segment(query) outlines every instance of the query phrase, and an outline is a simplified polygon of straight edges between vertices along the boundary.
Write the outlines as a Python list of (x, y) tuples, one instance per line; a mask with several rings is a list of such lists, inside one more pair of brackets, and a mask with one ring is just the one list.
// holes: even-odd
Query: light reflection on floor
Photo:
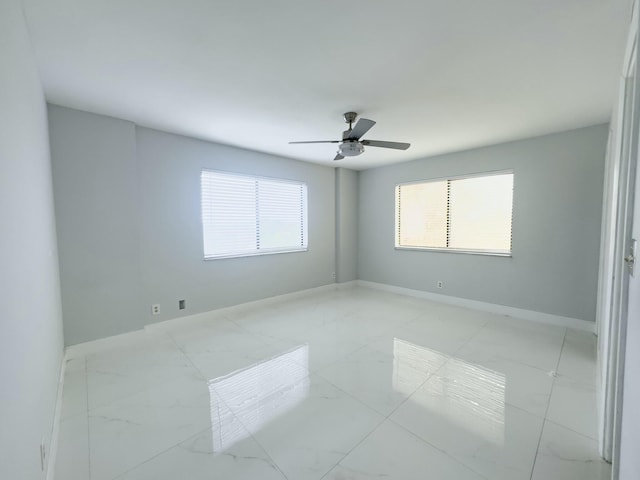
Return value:
[[(248, 436), (248, 431), (257, 431), (265, 424), (292, 409), (308, 395), (309, 389), (308, 369), (309, 346), (303, 345), (278, 356), (231, 374), (209, 381), (209, 388), (211, 399), (211, 419), (213, 430), (213, 452), (222, 452)], [(466, 429), (472, 434), (498, 445), (504, 443), (505, 387), (505, 376), (498, 372), (452, 357), (437, 374), (439, 378), (431, 381), (430, 388), (432, 395), (422, 406), (446, 416), (449, 420)], [(395, 390), (409, 396), (415, 388), (410, 380), (418, 369), (441, 364), (446, 357), (442, 353), (399, 338), (394, 338), (392, 384)], [(229, 408), (241, 422), (228, 421)]]
[[(211, 419), (213, 434), (213, 452), (223, 452), (248, 436), (248, 431), (257, 431), (265, 424), (293, 408), (307, 396), (309, 391), (308, 345), (303, 345), (278, 356), (225, 376), (209, 381), (209, 389), (211, 400)], [(229, 408), (241, 423), (230, 421), (228, 414)]]
[[(495, 444), (502, 445), (504, 441), (505, 401), (505, 376), (498, 372), (452, 357), (436, 374), (436, 378), (429, 381), (430, 396), (421, 405), (446, 417), (472, 434), (482, 437)], [(435, 364), (442, 359), (443, 354), (398, 338), (394, 338), (394, 355), (393, 388), (408, 395), (413, 391), (404, 392), (405, 386), (411, 383), (406, 381), (420, 365)]]
[(393, 366), (392, 385), (394, 390), (405, 395), (411, 395), (415, 390), (416, 386), (415, 377), (417, 372), (431, 372), (435, 371), (447, 361), (447, 356), (439, 352), (396, 337), (393, 340)]
[[(596, 428), (595, 341), (593, 334), (508, 319), (360, 288), (288, 300), (276, 308), (240, 310), (228, 318), (218, 316), (116, 339), (67, 361), (55, 477), (67, 480), (156, 480), (217, 478), (247, 480), (378, 478), (416, 479), (429, 478), (532, 480), (555, 478), (574, 480), (610, 478), (611, 469), (597, 454)], [(555, 367), (557, 378), (547, 375)], [(428, 321), (436, 315), (443, 321)]]

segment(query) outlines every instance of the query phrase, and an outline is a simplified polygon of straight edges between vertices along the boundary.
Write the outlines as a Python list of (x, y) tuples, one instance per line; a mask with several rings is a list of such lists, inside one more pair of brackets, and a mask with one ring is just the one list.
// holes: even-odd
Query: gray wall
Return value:
[[(314, 165), (138, 127), (129, 122), (55, 106), (49, 109), (66, 341), (68, 345), (142, 328), (145, 324), (331, 283), (334, 270), (339, 282), (360, 279), (593, 321), (594, 315), (604, 153), (608, 128), (600, 126), (360, 172)], [(515, 170), (513, 258), (393, 250), (394, 212), (394, 185), (399, 182), (501, 169)], [(199, 199), (199, 175), (202, 167), (306, 181), (309, 186), (309, 252), (203, 261)], [(151, 316), (150, 305), (161, 304), (161, 315)], [(178, 310), (179, 299), (186, 299), (187, 310)], [(436, 290), (436, 280), (444, 280), (444, 289)]]
[(335, 169), (336, 181), (336, 266), (337, 282), (344, 282), (352, 281), (357, 279), (357, 259), (358, 239), (357, 235), (358, 223), (358, 172), (343, 168)]
[[(360, 279), (408, 288), (591, 321), (595, 320), (595, 310), (605, 149), (608, 131), (607, 126), (603, 125), (556, 134), (364, 171), (360, 173), (358, 275)], [(505, 169), (514, 169), (513, 254), (512, 258), (394, 249), (394, 187), (397, 183)], [(437, 280), (444, 281), (444, 289), (436, 289)]]
[(139, 230), (135, 128), (132, 123), (50, 105), (49, 114), (61, 280), (66, 344), (71, 344), (142, 328), (144, 320), (140, 306)]
[[(211, 143), (139, 127), (125, 121), (51, 105), (49, 109), (56, 212), (58, 218), (63, 305), (66, 343), (73, 344), (142, 328), (145, 324), (332, 283), (335, 260), (335, 206), (334, 169)], [(309, 250), (305, 252), (204, 261), (200, 212), (200, 170), (206, 168), (306, 181), (309, 193)], [(151, 316), (151, 304), (161, 304), (161, 315)], [(179, 299), (186, 300), (187, 310), (178, 310)]]
[[(158, 317), (144, 316), (150, 322), (179, 316), (178, 299), (186, 299), (186, 315), (332, 283), (335, 253), (334, 176), (332, 168), (291, 160), (137, 127), (141, 243), (142, 303), (146, 313), (155, 302), (161, 304), (162, 314)], [(200, 213), (200, 171), (206, 168), (296, 180), (307, 182), (309, 199), (308, 251), (270, 255), (203, 261), (202, 231)]]
[(46, 113), (46, 107), (20, 4), (14, 0), (0, 2), (0, 114), (0, 217), (3, 223), (0, 238), (1, 265), (0, 272), (0, 377), (1, 381), (0, 408), (2, 419), (0, 438), (0, 478), (17, 480), (45, 478), (40, 465), (39, 449), (42, 436), (49, 450), (63, 345), (57, 252)]

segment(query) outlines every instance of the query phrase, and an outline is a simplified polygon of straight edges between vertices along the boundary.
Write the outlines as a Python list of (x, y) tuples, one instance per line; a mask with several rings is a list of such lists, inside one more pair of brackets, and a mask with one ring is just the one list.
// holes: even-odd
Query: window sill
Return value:
[(470, 250), (447, 248), (438, 248), (416, 247), (409, 247), (395, 246), (395, 250), (417, 251), (421, 251), (443, 253), (451, 253), (458, 254), (475, 255), (488, 256), (503, 257), (512, 258), (512, 252), (497, 251), (481, 250)]
[(223, 255), (205, 255), (204, 258), (205, 261), (222, 259), (235, 258), (249, 257), (279, 254), (299, 252), (303, 252), (308, 251), (308, 248), (291, 248), (293, 249), (279, 250), (267, 250), (258, 252), (246, 253), (239, 253)]

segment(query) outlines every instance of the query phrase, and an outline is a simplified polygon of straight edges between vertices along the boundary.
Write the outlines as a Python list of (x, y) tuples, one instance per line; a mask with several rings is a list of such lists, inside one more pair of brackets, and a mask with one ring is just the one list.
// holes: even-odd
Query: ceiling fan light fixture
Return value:
[(338, 153), (344, 156), (344, 157), (348, 157), (357, 156), (364, 152), (364, 147), (361, 142), (355, 141), (351, 141), (349, 142), (344, 142), (339, 145), (338, 149)]
[(349, 128), (342, 133), (342, 140), (329, 140), (299, 141), (289, 142), (289, 144), (302, 144), (331, 143), (338, 144), (338, 149), (337, 154), (334, 160), (340, 160), (346, 157), (356, 157), (364, 152), (364, 146), (377, 147), (400, 150), (406, 150), (410, 147), (409, 143), (394, 142), (366, 139), (361, 138), (377, 123), (371, 119), (360, 118), (354, 126), (353, 123), (358, 115), (354, 112), (348, 112), (344, 114), (345, 121), (349, 124)]

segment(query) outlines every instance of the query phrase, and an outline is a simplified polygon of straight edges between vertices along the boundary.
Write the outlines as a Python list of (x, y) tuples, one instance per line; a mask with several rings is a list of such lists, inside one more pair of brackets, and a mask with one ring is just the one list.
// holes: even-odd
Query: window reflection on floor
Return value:
[(424, 372), (434, 372), (444, 364), (448, 357), (437, 351), (423, 347), (402, 339), (393, 338), (393, 354), (394, 352), (393, 366), (392, 385), (394, 390), (407, 396), (412, 394), (416, 388), (416, 378), (422, 378), (424, 382)]
[[(309, 395), (308, 345), (303, 345), (278, 356), (225, 376), (209, 381), (209, 389), (211, 401), (211, 418), (213, 434), (213, 452), (223, 452), (249, 435), (248, 431), (255, 432), (267, 423), (293, 408)], [(234, 421), (228, 409), (241, 421)]]
[[(505, 376), (500, 373), (457, 358), (451, 358), (427, 383), (428, 395), (421, 395), (418, 400), (412, 397), (412, 401), (419, 401), (420, 405), (430, 410), (434, 413), (445, 417), (456, 426), (499, 446), (504, 443), (505, 401)], [(394, 356), (393, 387), (397, 391), (409, 394), (406, 390), (412, 383), (406, 380), (415, 374), (415, 368), (425, 367), (442, 363), (443, 354), (395, 337), (394, 342)]]

